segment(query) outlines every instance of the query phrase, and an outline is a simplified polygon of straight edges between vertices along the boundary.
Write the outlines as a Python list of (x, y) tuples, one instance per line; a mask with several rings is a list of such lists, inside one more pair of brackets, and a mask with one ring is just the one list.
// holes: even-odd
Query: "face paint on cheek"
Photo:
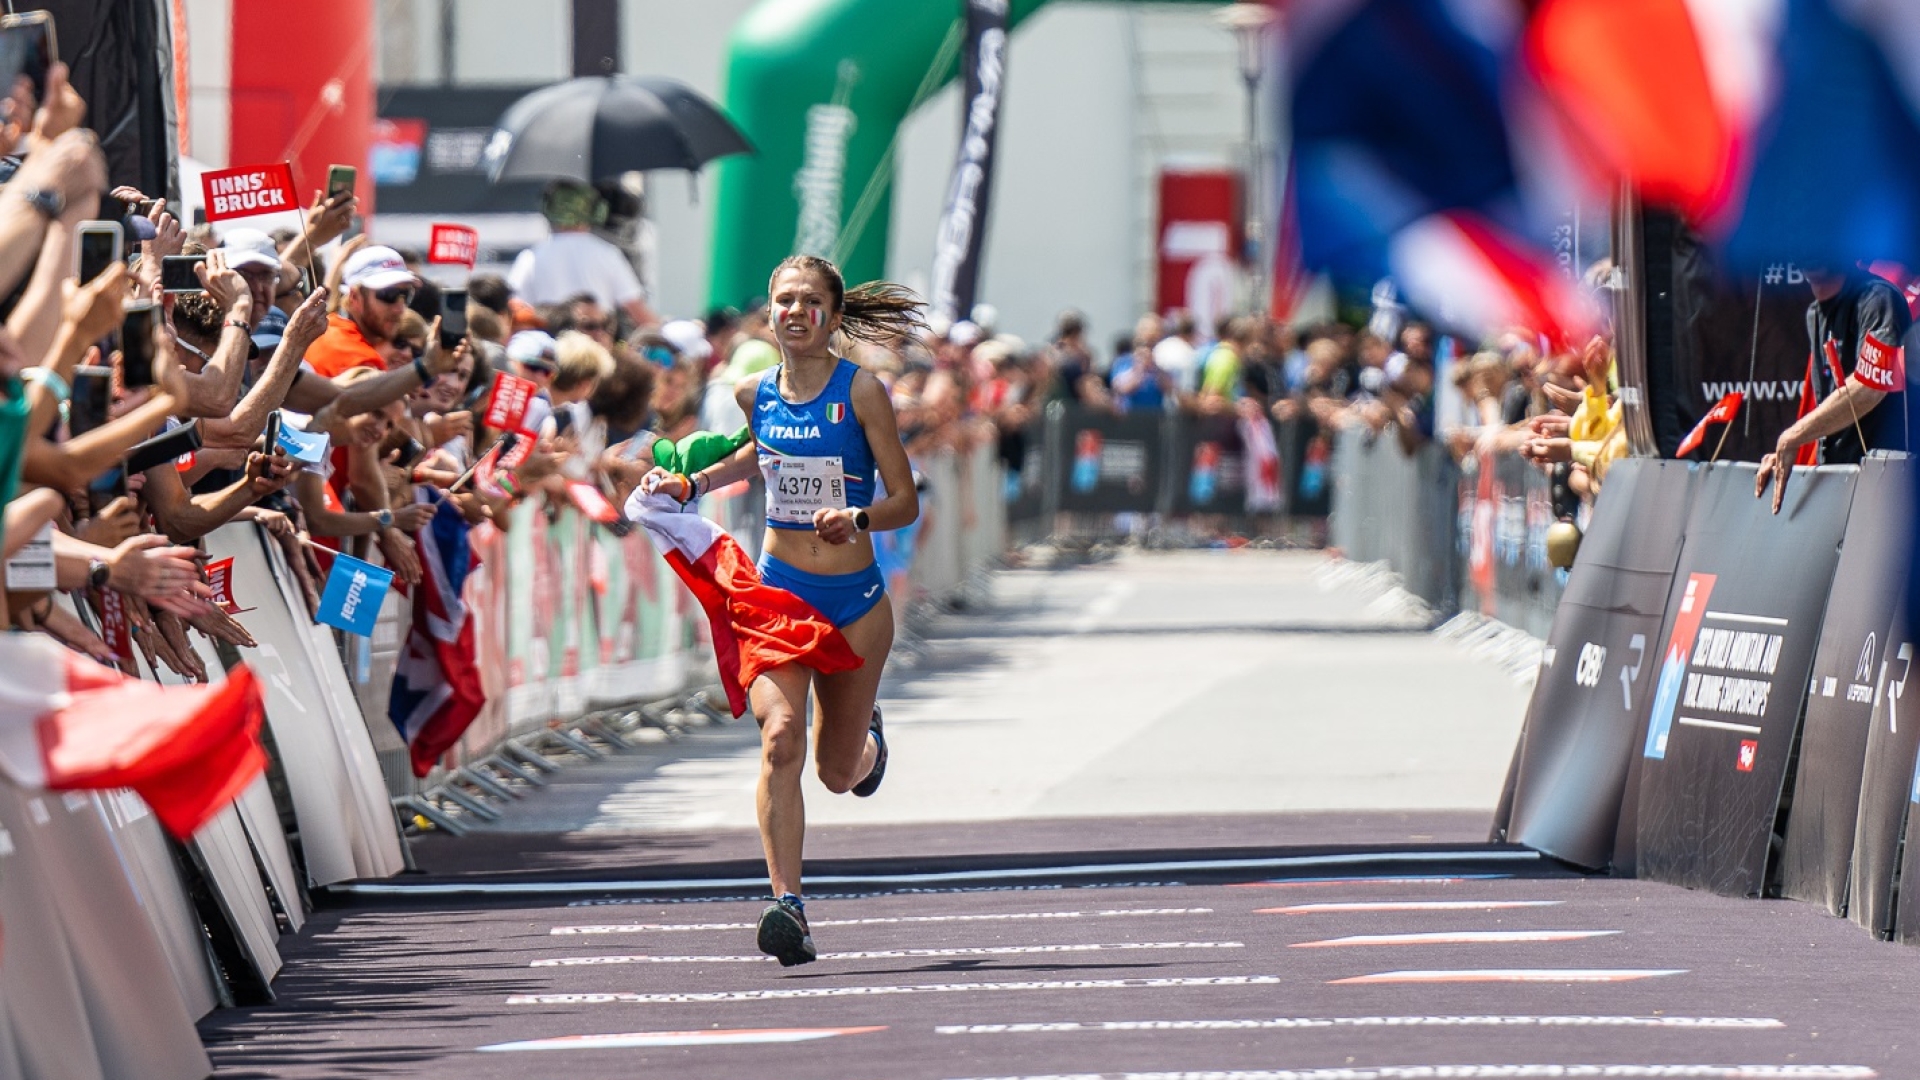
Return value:
[(809, 311), (809, 315), (812, 325), (816, 327), (822, 327), (826, 324), (827, 318), (827, 314), (825, 310), (820, 308), (814, 308)]

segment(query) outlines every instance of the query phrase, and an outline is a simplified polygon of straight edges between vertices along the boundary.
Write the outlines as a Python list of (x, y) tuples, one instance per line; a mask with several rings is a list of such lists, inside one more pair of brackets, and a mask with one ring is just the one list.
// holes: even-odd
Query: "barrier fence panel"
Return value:
[(1059, 511), (1106, 514), (1151, 512), (1164, 509), (1170, 470), (1166, 459), (1167, 415), (1159, 412), (1118, 415), (1072, 406), (1060, 413), (1065, 453), (1051, 462), (1059, 492)]
[(383, 878), (398, 872), (403, 864), (397, 829), (369, 736), (328, 629), (311, 622), (277, 544), (266, 542), (254, 524), (229, 524), (211, 534), (206, 541), (213, 558), (233, 557), (232, 588), (257, 608), (247, 616), (247, 627), (259, 645), (242, 653), (257, 669), (267, 706), (267, 721), (285, 773), (296, 816), (306, 880), (318, 886), (357, 878)]
[(1351, 428), (1339, 432), (1334, 451), (1334, 492), (1329, 541), (1346, 557), (1359, 563), (1386, 562), (1398, 573), (1405, 588), (1443, 616), (1459, 610), (1461, 566), (1456, 531), (1459, 516), (1457, 498), (1459, 470), (1447, 455), (1429, 443), (1406, 455), (1395, 433)]
[(106, 1080), (73, 953), (58, 910), (63, 898), (56, 890), (45, 861), (60, 855), (46, 850), (36, 834), (35, 818), (48, 816), (43, 801), (37, 815), (29, 809), (35, 797), (0, 783), (0, 829), (4, 829), (10, 842), (0, 849), (0, 925), (5, 925), (5, 953), (0, 955), (0, 982), (22, 1076), (86, 1080)]
[(46, 875), (47, 888), (58, 900), (55, 911), (70, 951), (76, 978), (103, 1073), (108, 1077), (201, 1080), (211, 1069), (164, 951), (124, 864), (122, 855), (91, 794), (85, 792), (49, 793), (27, 796), (28, 819), (22, 829), (9, 829), (16, 842), (36, 846), (36, 872)]
[(1469, 457), (1461, 474), (1457, 534), (1464, 541), (1461, 553), (1467, 564), (1462, 593), (1462, 606), (1542, 638), (1548, 636), (1564, 586), (1565, 576), (1548, 564), (1547, 532), (1555, 522), (1550, 478), (1517, 454), (1487, 454)]
[[(1874, 706), (1893, 662), (1893, 676), (1901, 678), (1905, 661), (1895, 661), (1903, 635), (1895, 621), (1899, 590), (1893, 587), (1904, 575), (1909, 543), (1908, 492), (1914, 466), (1911, 461), (1868, 460), (1861, 463), (1846, 526), (1845, 538), (1820, 634), (1790, 796), (1791, 806), (1780, 856), (1779, 882), (1783, 896), (1819, 904), (1835, 915), (1844, 915)], [(1897, 814), (1905, 805), (1906, 791), (1889, 789), (1893, 801), (1883, 809)]]
[[(1896, 875), (1900, 867), (1900, 848), (1911, 819), (1911, 801), (1916, 788), (1916, 761), (1920, 756), (1920, 724), (1900, 722), (1912, 711), (1903, 704), (1916, 647), (1904, 602), (1896, 604), (1876, 681), (1859, 796), (1849, 887), (1848, 917), (1861, 926), (1883, 936), (1896, 925)], [(1909, 878), (1906, 891), (1913, 891), (1917, 879)]]
[(1588, 869), (1621, 868), (1615, 850), (1624, 796), (1638, 796), (1628, 785), (1630, 766), (1640, 749), (1646, 706), (1660, 667), (1657, 640), (1677, 564), (1697, 472), (1685, 463), (1629, 459), (1611, 470), (1550, 631), (1527, 714), (1517, 759), (1511, 819), (1506, 838)]
[[(254, 829), (247, 824), (245, 796), (219, 811), (184, 844), (181, 854), (204, 885), (190, 887), (196, 921), (204, 925), (204, 943), (196, 942), (202, 968), (209, 943), (228, 968), (228, 976), (238, 987), (236, 994), (253, 1000), (266, 998), (268, 984), (283, 966), (277, 945), (279, 932), (268, 896), (264, 868), (279, 855), (292, 867), (282, 826), (264, 775), (249, 786), (266, 795), (266, 812)], [(211, 682), (224, 680), (225, 669), (212, 645), (201, 638), (192, 642)], [(297, 927), (301, 920), (298, 880), (289, 872), (287, 882), (275, 882), (277, 894), (289, 898), (291, 922)], [(147, 668), (147, 678), (165, 685), (187, 685), (187, 678), (163, 668)]]
[(1804, 704), (1816, 641), (1831, 587), (1856, 472), (1851, 467), (1796, 470), (1783, 512), (1772, 515), (1769, 501), (1754, 496), (1754, 465), (1707, 465), (1693, 505), (1662, 631), (1658, 680), (1644, 746), (1637, 832), (1637, 872), (1644, 877), (1735, 896), (1761, 896), (1798, 722)]

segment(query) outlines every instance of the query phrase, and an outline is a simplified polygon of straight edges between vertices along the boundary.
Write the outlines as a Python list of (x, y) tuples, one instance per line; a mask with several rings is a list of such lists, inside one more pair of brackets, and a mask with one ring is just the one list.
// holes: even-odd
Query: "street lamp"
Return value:
[(1276, 16), (1270, 4), (1245, 2), (1230, 4), (1217, 12), (1216, 21), (1234, 34), (1238, 52), (1238, 68), (1246, 89), (1246, 229), (1248, 246), (1251, 250), (1249, 273), (1252, 294), (1251, 307), (1256, 314), (1264, 314), (1267, 306), (1263, 205), (1260, 150), (1257, 126), (1259, 86), (1266, 62), (1266, 30)]

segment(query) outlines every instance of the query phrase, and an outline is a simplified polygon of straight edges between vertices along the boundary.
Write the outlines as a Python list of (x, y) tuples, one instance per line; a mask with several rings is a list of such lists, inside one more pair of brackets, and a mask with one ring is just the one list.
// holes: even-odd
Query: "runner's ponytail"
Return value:
[(882, 281), (868, 282), (848, 291), (840, 271), (829, 260), (811, 255), (795, 255), (784, 260), (775, 268), (772, 277), (787, 269), (800, 269), (821, 275), (833, 297), (835, 307), (842, 319), (840, 330), (851, 338), (881, 345), (889, 345), (926, 327), (921, 314), (923, 302), (904, 286)]

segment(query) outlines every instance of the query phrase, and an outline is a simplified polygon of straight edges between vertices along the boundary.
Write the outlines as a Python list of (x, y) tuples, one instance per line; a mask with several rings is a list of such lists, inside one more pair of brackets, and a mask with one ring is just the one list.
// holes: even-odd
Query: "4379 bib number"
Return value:
[(762, 456), (760, 463), (767, 488), (767, 517), (775, 521), (810, 524), (816, 511), (823, 509), (842, 509), (846, 507), (845, 480), (841, 457), (776, 457)]

